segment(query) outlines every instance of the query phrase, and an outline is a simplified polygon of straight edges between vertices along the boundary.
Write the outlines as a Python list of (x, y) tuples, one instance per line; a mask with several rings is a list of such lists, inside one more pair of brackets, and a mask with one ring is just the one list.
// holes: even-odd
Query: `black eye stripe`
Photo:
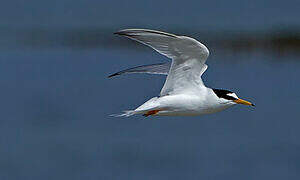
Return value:
[(232, 96), (227, 95), (230, 94), (234, 93), (228, 90), (217, 89), (213, 89), (214, 93), (220, 98), (226, 99), (229, 100), (236, 100), (238, 99)]

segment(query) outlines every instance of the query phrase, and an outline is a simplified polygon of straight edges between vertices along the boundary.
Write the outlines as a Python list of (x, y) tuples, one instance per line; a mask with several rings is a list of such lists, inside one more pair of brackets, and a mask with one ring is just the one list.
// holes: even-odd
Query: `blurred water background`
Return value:
[[(0, 109), (1, 114), (0, 129), (0, 180), (29, 179), (57, 180), (96, 179), (148, 180), (177, 179), (265, 179), (300, 179), (300, 111), (299, 79), (300, 57), (300, 0), (273, 0), (187, 1), (161, 1), (77, 0), (29, 1), (15, 0), (2, 2), (0, 9)], [(209, 67), (203, 77), (207, 86), (232, 90), (240, 96), (255, 103), (257, 107), (236, 106), (223, 112), (211, 115), (195, 117), (148, 117), (112, 118), (107, 115), (136, 107), (149, 98), (158, 95), (164, 82), (165, 76), (149, 75), (130, 75), (108, 79), (109, 74), (133, 66), (168, 61), (168, 59), (143, 46), (125, 38), (113, 36), (113, 32), (124, 28), (149, 28), (194, 37), (207, 45), (211, 54), (207, 62)]]

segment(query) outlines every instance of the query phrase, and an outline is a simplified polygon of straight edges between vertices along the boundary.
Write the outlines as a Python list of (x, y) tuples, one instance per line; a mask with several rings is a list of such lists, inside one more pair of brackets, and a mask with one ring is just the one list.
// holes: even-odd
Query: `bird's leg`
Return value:
[(160, 110), (152, 110), (150, 111), (146, 112), (148, 113), (143, 114), (143, 116), (148, 117), (146, 116), (153, 115), (157, 114)]

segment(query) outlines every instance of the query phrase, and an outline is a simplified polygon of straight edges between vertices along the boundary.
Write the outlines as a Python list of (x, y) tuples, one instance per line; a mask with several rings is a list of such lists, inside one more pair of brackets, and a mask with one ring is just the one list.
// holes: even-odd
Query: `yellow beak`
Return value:
[(242, 104), (246, 105), (255, 106), (255, 105), (245, 100), (241, 99), (238, 99), (233, 101), (238, 104)]

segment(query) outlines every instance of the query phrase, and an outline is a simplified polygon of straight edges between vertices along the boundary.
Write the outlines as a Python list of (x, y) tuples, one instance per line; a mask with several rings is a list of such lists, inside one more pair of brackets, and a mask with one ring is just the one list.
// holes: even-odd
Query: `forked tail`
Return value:
[(126, 110), (128, 111), (123, 111), (123, 113), (121, 114), (113, 114), (109, 116), (116, 117), (127, 117), (137, 114), (134, 110)]
[(156, 110), (142, 111), (128, 110), (129, 111), (124, 111), (124, 113), (120, 114), (114, 114), (109, 116), (116, 117), (127, 117), (137, 114), (143, 114), (143, 116), (147, 117), (151, 115), (152, 117), (152, 115), (156, 115), (160, 110)]

